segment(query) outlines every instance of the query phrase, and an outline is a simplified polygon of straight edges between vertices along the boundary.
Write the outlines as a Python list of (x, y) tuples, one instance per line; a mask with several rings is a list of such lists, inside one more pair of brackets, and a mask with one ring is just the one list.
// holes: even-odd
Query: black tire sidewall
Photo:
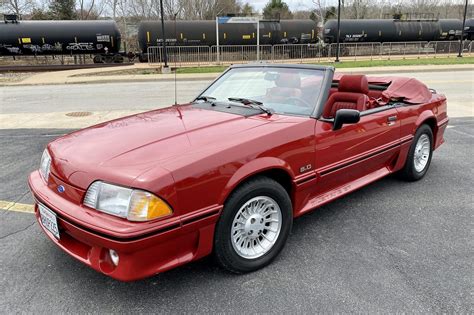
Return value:
[[(261, 177), (252, 180), (238, 188), (229, 198), (225, 204), (223, 212), (216, 226), (214, 246), (215, 254), (220, 264), (225, 268), (236, 273), (251, 272), (269, 264), (279, 253), (283, 248), (291, 231), (293, 217), (291, 201), (285, 189), (275, 181), (266, 177)], [(231, 240), (231, 227), (235, 216), (237, 212), (246, 201), (258, 196), (266, 196), (271, 198), (277, 202), (280, 208), (282, 217), (282, 226), (277, 241), (269, 251), (259, 258), (253, 259), (247, 259), (238, 255), (232, 245)]]
[[(420, 179), (424, 177), (428, 170), (431, 163), (433, 152), (433, 134), (431, 129), (428, 125), (424, 124), (425, 125), (420, 126), (416, 132), (411, 146), (408, 155), (404, 171), (406, 179), (415, 181)], [(430, 153), (427, 164), (424, 169), (420, 172), (416, 171), (414, 164), (416, 144), (423, 133), (427, 135), (430, 141)]]

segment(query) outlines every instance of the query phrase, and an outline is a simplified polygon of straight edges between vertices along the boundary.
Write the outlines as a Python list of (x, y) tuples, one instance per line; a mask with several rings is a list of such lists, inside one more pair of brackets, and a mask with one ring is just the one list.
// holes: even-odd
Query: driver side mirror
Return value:
[(333, 131), (338, 130), (342, 128), (343, 124), (351, 124), (358, 123), (360, 120), (360, 111), (351, 109), (341, 109), (336, 111), (336, 113), (333, 124)]

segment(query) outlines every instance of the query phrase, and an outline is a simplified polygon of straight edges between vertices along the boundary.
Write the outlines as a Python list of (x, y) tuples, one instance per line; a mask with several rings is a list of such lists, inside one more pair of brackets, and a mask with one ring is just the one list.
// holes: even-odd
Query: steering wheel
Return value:
[(298, 106), (303, 107), (311, 108), (314, 106), (312, 105), (306, 101), (300, 98), (296, 97), (289, 97), (285, 99), (285, 102), (288, 102), (289, 104)]

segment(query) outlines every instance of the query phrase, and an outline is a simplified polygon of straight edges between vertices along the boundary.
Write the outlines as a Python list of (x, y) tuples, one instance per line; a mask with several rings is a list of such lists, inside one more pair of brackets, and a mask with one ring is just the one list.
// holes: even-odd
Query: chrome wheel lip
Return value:
[(231, 240), (232, 246), (237, 255), (246, 259), (256, 259), (261, 257), (271, 250), (277, 241), (281, 231), (282, 223), (282, 213), (278, 204), (273, 198), (266, 196), (258, 196), (250, 199), (243, 204), (237, 212), (232, 222), (231, 231)]
[(414, 154), (414, 167), (417, 172), (420, 173), (424, 171), (428, 163), (430, 156), (431, 142), (427, 134), (422, 134), (419, 138), (416, 144)]

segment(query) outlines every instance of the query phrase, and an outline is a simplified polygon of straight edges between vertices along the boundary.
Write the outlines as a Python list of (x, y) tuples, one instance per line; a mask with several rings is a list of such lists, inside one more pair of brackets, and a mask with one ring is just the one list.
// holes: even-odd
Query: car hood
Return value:
[[(192, 151), (211, 145), (216, 151), (223, 144), (237, 134), (241, 135), (246, 131), (257, 128), (283, 118), (276, 116), (258, 115), (249, 117), (210, 110), (195, 108), (190, 105), (165, 108), (143, 113), (107, 122), (71, 133), (56, 140), (49, 145), (49, 149), (53, 158), (52, 172), (56, 175), (81, 188), (85, 189), (94, 180), (98, 179), (116, 181), (125, 185), (131, 184), (138, 176), (153, 167), (162, 167), (166, 172), (166, 162), (188, 154), (192, 159)], [(258, 130), (252, 132), (258, 135)]]

